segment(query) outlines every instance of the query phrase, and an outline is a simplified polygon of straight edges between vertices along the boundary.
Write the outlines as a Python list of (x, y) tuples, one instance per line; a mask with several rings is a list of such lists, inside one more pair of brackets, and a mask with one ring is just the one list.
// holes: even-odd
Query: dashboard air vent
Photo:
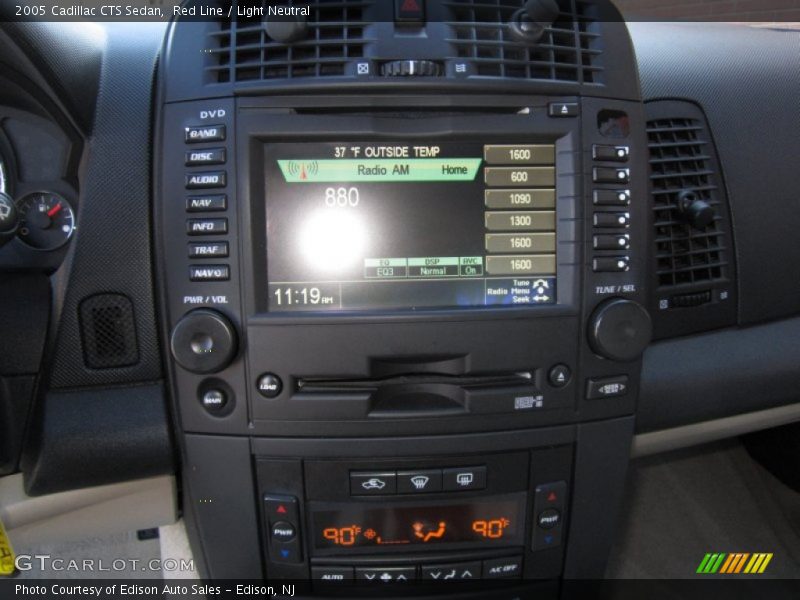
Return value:
[[(364, 34), (364, 9), (372, 0), (314, 0), (303, 2), (259, 0), (265, 15), (268, 7), (277, 4), (310, 8), (310, 16), (306, 21), (304, 37), (290, 43), (275, 41), (266, 33), (263, 16), (241, 17), (220, 21), (217, 28), (211, 32), (207, 52), (211, 56), (205, 70), (209, 81), (219, 83), (319, 77), (344, 76), (349, 61), (363, 56), (365, 43)], [(233, 12), (235, 16), (237, 2), (234, 2)]]
[(525, 4), (525, 0), (448, 0), (444, 3), (450, 8), (452, 20), (448, 23), (455, 35), (449, 41), (456, 49), (457, 57), (470, 60), (477, 75), (489, 77), (556, 81), (560, 82), (601, 83), (602, 67), (600, 63), (599, 35), (594, 14), (595, 2), (588, 0), (558, 0), (560, 14), (538, 42), (531, 44), (520, 42), (512, 36), (508, 25)]
[(655, 335), (656, 339), (689, 334), (732, 325), (736, 320), (735, 256), (730, 215), (720, 167), (711, 135), (703, 112), (693, 103), (665, 100), (645, 103), (650, 154), (651, 201), (654, 225), (654, 295), (653, 302)]
[[(728, 253), (725, 231), (722, 222), (727, 211), (723, 211), (715, 171), (712, 167), (711, 142), (703, 122), (694, 118), (677, 117), (651, 120), (647, 124), (650, 155), (651, 185), (653, 200), (658, 283), (659, 287), (703, 283), (725, 279), (727, 275)], [(681, 199), (687, 195), (708, 205), (713, 209), (714, 215), (709, 224), (700, 228), (687, 222), (680, 205)]]

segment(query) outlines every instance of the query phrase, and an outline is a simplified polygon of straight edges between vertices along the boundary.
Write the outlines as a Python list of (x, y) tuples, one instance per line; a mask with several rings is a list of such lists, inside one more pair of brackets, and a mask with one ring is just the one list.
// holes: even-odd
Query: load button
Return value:
[(274, 398), (278, 396), (282, 389), (282, 383), (279, 377), (271, 373), (265, 373), (260, 376), (257, 382), (257, 389), (261, 395), (267, 398)]

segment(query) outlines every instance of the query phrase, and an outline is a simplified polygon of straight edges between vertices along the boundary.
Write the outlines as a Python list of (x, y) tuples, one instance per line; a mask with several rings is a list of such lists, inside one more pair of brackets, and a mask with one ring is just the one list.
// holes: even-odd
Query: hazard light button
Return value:
[(424, 22), (425, 18), (425, 0), (395, 0), (395, 21), (403, 24)]

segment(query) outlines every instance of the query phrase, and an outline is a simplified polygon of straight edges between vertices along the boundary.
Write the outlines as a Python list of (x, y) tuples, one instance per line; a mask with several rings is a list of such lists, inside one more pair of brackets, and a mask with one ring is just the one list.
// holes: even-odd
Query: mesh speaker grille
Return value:
[(81, 331), (85, 365), (93, 369), (115, 368), (134, 365), (140, 361), (135, 327), (133, 307), (129, 298), (120, 294), (99, 294), (85, 299), (80, 305)]

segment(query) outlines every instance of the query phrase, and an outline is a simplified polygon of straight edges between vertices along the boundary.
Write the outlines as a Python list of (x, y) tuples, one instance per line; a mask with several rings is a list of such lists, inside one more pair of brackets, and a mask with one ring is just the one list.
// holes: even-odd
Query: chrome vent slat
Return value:
[[(720, 199), (710, 147), (705, 125), (701, 120), (692, 118), (661, 119), (649, 120), (647, 127), (650, 155), (652, 206), (654, 217), (654, 234), (656, 270), (660, 290), (683, 287), (687, 285), (707, 285), (728, 278), (730, 248), (726, 242), (726, 212)], [(693, 228), (682, 219), (678, 206), (679, 194), (688, 190), (717, 210), (717, 215), (703, 231)]]

